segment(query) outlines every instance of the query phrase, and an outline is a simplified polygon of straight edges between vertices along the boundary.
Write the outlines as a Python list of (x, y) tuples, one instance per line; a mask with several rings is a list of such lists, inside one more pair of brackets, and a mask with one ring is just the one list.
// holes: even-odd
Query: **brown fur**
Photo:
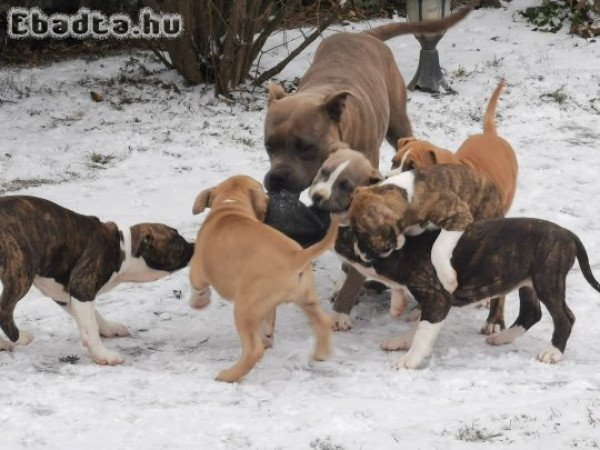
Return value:
[(330, 145), (336, 141), (341, 141), (364, 153), (374, 166), (378, 165), (379, 149), (384, 138), (395, 146), (397, 139), (412, 135), (411, 126), (406, 111), (406, 88), (391, 51), (382, 41), (395, 36), (424, 32), (442, 32), (459, 22), (473, 9), (469, 5), (446, 18), (436, 21), (413, 23), (406, 22), (382, 26), (363, 33), (338, 33), (323, 40), (317, 49), (312, 65), (302, 79), (296, 93), (288, 97), (280, 86), (270, 84), (268, 108), (265, 124), (265, 145), (270, 159), (271, 167), (265, 178), (265, 185), (269, 191), (282, 189), (298, 193), (308, 187), (321, 165), (327, 157)]
[[(261, 357), (265, 346), (270, 345), (275, 317), (275, 308), (282, 303), (292, 301), (299, 305), (307, 315), (315, 332), (317, 342), (314, 358), (320, 360), (327, 358), (330, 352), (330, 320), (321, 308), (314, 288), (311, 261), (333, 246), (337, 233), (337, 222), (333, 220), (324, 240), (306, 249), (276, 230), (260, 222), (267, 208), (268, 198), (257, 181), (245, 176), (235, 176), (200, 194), (194, 204), (194, 213), (200, 213), (206, 206), (212, 209), (199, 231), (190, 271), (191, 284), (197, 295), (190, 300), (193, 307), (205, 307), (209, 301), (208, 287), (212, 286), (222, 298), (234, 301), (234, 316), (242, 347), (242, 355), (235, 365), (220, 372), (216, 379), (234, 383), (248, 373)], [(261, 326), (263, 334), (261, 343)]]
[[(375, 272), (380, 280), (392, 286), (402, 285), (408, 288), (422, 308), (421, 320), (436, 323), (445, 319), (451, 306), (463, 306), (487, 298), (498, 297), (518, 288), (521, 305), (518, 318), (510, 328), (520, 326), (527, 330), (541, 319), (540, 301), (545, 305), (553, 320), (554, 328), (551, 344), (563, 353), (575, 319), (566, 302), (566, 277), (577, 258), (582, 274), (591, 286), (600, 293), (600, 284), (593, 276), (584, 246), (575, 234), (551, 222), (536, 219), (520, 218), (480, 220), (469, 226), (454, 250), (452, 262), (458, 273), (459, 287), (451, 296), (440, 284), (429, 256), (438, 232), (428, 232), (416, 237), (409, 237), (404, 247), (385, 258), (377, 258), (369, 263), (362, 261), (353, 251), (358, 238), (350, 228), (342, 228), (335, 247), (336, 251), (349, 261), (369, 272)], [(488, 339), (488, 343), (495, 345), (493, 340)]]
[(392, 167), (397, 169), (404, 160), (403, 170), (409, 170), (425, 168), (437, 164), (461, 164), (479, 171), (495, 184), (502, 197), (503, 216), (507, 213), (511, 206), (515, 194), (518, 174), (518, 166), (515, 153), (509, 143), (497, 134), (494, 118), (498, 99), (504, 87), (503, 79), (496, 88), (489, 101), (484, 120), (483, 133), (471, 136), (463, 143), (456, 153), (438, 147), (429, 142), (410, 138), (400, 139), (397, 144), (398, 150), (392, 161)]
[[(6, 196), (0, 198), (0, 279), (2, 283), (0, 301), (0, 327), (12, 342), (19, 340), (19, 331), (14, 321), (13, 312), (17, 302), (28, 293), (36, 277), (49, 278), (63, 286), (64, 292), (80, 301), (93, 301), (100, 290), (121, 266), (124, 256), (120, 248), (121, 237), (116, 225), (111, 222), (103, 223), (96, 217), (81, 215), (41, 198), (22, 196)], [(186, 266), (191, 256), (193, 247), (175, 230), (163, 224), (139, 224), (131, 227), (133, 256), (143, 258), (148, 266), (156, 271), (173, 272)], [(147, 280), (129, 279), (125, 281), (143, 281)]]
[(494, 185), (476, 172), (464, 166), (438, 165), (415, 171), (414, 191), (410, 203), (405, 190), (391, 184), (379, 184), (374, 186), (358, 188), (354, 193), (349, 210), (350, 223), (361, 245), (361, 249), (368, 257), (376, 257), (395, 248), (399, 234), (405, 233), (409, 227), (417, 225), (423, 227), (430, 223), (438, 227), (451, 231), (462, 231), (475, 220), (480, 220), (498, 217), (501, 213), (501, 198)]

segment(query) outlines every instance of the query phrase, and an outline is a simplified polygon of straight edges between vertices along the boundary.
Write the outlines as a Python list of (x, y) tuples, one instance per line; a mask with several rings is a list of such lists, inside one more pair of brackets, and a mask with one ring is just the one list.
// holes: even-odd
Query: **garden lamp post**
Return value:
[[(425, 34), (415, 36), (421, 45), (421, 48), (418, 67), (416, 74), (408, 85), (409, 90), (419, 89), (424, 91), (437, 93), (440, 92), (440, 87), (449, 92), (454, 92), (445, 80), (441, 71), (438, 52), (436, 45), (443, 36), (443, 33), (439, 34)], [(407, 0), (407, 17), (410, 22), (417, 22), (425, 20), (431, 20), (444, 18), (450, 14), (450, 0)]]

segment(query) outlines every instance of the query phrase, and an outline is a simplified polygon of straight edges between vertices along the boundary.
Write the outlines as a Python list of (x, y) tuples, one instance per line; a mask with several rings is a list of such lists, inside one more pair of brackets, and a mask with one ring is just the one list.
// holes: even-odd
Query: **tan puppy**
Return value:
[(504, 87), (504, 80), (501, 80), (493, 93), (486, 110), (483, 128), (483, 133), (471, 136), (463, 143), (456, 153), (440, 148), (426, 141), (418, 140), (414, 138), (403, 138), (398, 141), (398, 151), (392, 160), (393, 168), (401, 167), (402, 170), (422, 169), (437, 164), (461, 164), (476, 170), (493, 182), (501, 195), (504, 215), (508, 212), (512, 203), (516, 189), (518, 170), (516, 155), (510, 144), (504, 139), (497, 135), (494, 118), (498, 99)]
[(212, 209), (199, 231), (190, 265), (190, 279), (193, 290), (190, 306), (203, 309), (210, 301), (209, 286), (213, 286), (222, 298), (234, 301), (234, 317), (242, 348), (242, 354), (237, 364), (218, 373), (217, 380), (229, 382), (237, 381), (249, 372), (263, 355), (263, 349), (271, 346), (276, 307), (283, 302), (296, 302), (307, 315), (315, 332), (316, 340), (315, 360), (325, 360), (330, 353), (330, 320), (320, 307), (320, 303), (314, 288), (311, 261), (333, 246), (337, 235), (337, 221), (333, 219), (324, 240), (306, 249), (276, 230), (262, 223), (268, 206), (268, 198), (259, 182), (247, 176), (234, 176), (215, 187), (201, 192), (194, 203), (193, 213), (198, 214), (208, 207)]

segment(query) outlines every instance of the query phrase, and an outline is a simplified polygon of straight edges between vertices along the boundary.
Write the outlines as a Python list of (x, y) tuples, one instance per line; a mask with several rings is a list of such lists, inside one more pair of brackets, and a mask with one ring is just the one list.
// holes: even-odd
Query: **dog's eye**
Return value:
[(353, 191), (353, 185), (347, 180), (341, 180), (339, 184), (340, 189), (349, 192)]

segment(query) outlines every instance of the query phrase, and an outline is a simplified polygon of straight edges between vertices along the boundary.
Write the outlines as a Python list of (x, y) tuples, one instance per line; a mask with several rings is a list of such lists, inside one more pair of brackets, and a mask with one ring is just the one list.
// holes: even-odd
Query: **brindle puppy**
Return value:
[(381, 342), (384, 350), (409, 350), (396, 364), (396, 368), (416, 368), (430, 355), (436, 338), (451, 306), (462, 306), (484, 299), (499, 296), (519, 288), (520, 310), (518, 318), (510, 328), (489, 336), (487, 342), (493, 345), (507, 344), (523, 334), (541, 319), (540, 301), (545, 305), (553, 320), (554, 330), (550, 346), (538, 354), (538, 359), (543, 362), (555, 363), (561, 360), (575, 319), (565, 300), (566, 276), (577, 258), (584, 277), (593, 288), (600, 293), (600, 283), (593, 277), (585, 247), (574, 233), (548, 221), (524, 218), (512, 218), (480, 221), (469, 226), (458, 242), (452, 256), (452, 265), (457, 271), (459, 285), (452, 295), (444, 289), (437, 277), (429, 256), (439, 232), (429, 232), (416, 237), (408, 237), (402, 249), (391, 253), (388, 257), (364, 261), (354, 250), (358, 244), (364, 247), (360, 237), (353, 232), (353, 227), (341, 229), (334, 249), (365, 276), (376, 278), (396, 290), (406, 286), (422, 307), (421, 319), (416, 330)]
[(32, 284), (74, 316), (80, 329), (82, 340), (93, 360), (100, 364), (120, 364), (124, 359), (116, 352), (106, 349), (100, 340), (99, 334), (108, 337), (128, 335), (127, 329), (123, 325), (104, 320), (95, 309), (93, 302), (98, 294), (108, 291), (121, 282), (144, 282), (156, 280), (187, 265), (193, 253), (193, 244), (189, 243), (174, 229), (162, 224), (145, 223), (121, 228), (111, 222), (102, 223), (97, 217), (80, 215), (44, 199), (22, 196), (0, 197), (0, 326), (11, 342), (0, 339), (0, 350), (10, 349), (16, 344), (26, 345), (32, 341), (32, 334), (18, 329), (12, 316), (17, 302), (27, 294)]

